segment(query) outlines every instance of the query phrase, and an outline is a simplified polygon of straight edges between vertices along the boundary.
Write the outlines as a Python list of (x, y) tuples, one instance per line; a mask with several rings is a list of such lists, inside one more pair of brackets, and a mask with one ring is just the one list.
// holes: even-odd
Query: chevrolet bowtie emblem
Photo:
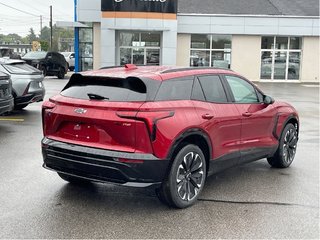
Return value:
[(82, 108), (78, 108), (73, 111), (76, 113), (80, 114), (84, 114), (88, 111), (87, 110)]

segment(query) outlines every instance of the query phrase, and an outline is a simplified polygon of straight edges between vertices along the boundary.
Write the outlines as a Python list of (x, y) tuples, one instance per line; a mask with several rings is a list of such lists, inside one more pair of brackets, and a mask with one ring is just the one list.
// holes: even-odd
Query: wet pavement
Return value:
[[(203, 192), (198, 202), (193, 207), (182, 210), (171, 209), (160, 203), (152, 189), (137, 189), (105, 184), (93, 184), (86, 186), (74, 186), (65, 182), (55, 173), (43, 169), (40, 142), (42, 137), (41, 116), (41, 103), (32, 104), (22, 111), (18, 111), (9, 116), (1, 117), (0, 126), (0, 238), (149, 238), (291, 238), (319, 239), (319, 86), (298, 84), (258, 83), (259, 87), (277, 100), (284, 100), (293, 104), (300, 113), (301, 123), (300, 139), (295, 160), (289, 169), (272, 169), (265, 159), (228, 170), (208, 178)], [(47, 90), (47, 98), (59, 92), (67, 81), (47, 77), (44, 83)]]

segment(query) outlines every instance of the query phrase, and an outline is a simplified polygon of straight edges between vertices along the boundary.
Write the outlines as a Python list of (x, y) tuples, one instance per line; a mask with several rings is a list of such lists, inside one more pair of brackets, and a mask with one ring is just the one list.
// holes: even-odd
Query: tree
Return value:
[(30, 32), (29, 36), (28, 34), (27, 37), (29, 41), (29, 43), (33, 43), (31, 42), (38, 40), (33, 28), (30, 28), (29, 32)]
[(48, 41), (44, 41), (40, 40), (41, 50), (44, 51), (48, 51), (49, 49), (49, 45)]

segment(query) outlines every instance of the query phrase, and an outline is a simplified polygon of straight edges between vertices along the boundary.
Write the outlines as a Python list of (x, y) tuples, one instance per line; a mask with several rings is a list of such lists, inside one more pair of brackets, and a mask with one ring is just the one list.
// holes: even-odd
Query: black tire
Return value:
[(202, 190), (205, 183), (206, 175), (206, 160), (201, 150), (197, 145), (189, 144), (182, 148), (174, 158), (170, 171), (167, 177), (158, 190), (157, 188), (157, 194), (160, 200), (164, 203), (170, 206), (177, 208), (186, 208), (192, 206), (196, 201)]
[(65, 71), (64, 68), (60, 68), (57, 76), (59, 79), (64, 79), (65, 75)]
[(59, 176), (64, 180), (70, 183), (80, 185), (89, 184), (92, 183), (88, 180), (81, 178), (76, 177), (62, 173), (58, 173)]
[(28, 104), (22, 104), (20, 105), (15, 105), (14, 108), (16, 110), (21, 110), (28, 106)]
[(42, 66), (41, 69), (44, 76), (45, 78), (47, 75), (47, 70), (45, 66)]
[(70, 72), (71, 71), (74, 71), (75, 67), (73, 66), (69, 67)]
[(276, 152), (273, 157), (267, 159), (269, 164), (273, 167), (280, 168), (286, 168), (290, 166), (294, 159), (296, 151), (298, 139), (298, 135), (297, 130), (293, 124), (289, 123), (285, 127), (282, 132), (279, 142), (279, 146)]

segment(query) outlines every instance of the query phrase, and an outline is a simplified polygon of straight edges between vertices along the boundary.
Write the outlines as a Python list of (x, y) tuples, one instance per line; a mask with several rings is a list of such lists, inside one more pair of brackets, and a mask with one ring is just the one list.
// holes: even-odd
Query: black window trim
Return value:
[[(195, 79), (197, 79), (199, 83), (203, 94), (205, 99), (205, 102), (209, 103), (224, 104), (229, 104), (231, 101), (232, 100), (228, 94), (228, 92), (223, 82), (223, 78), (222, 78), (221, 74), (199, 74), (195, 76)], [(204, 77), (206, 76), (218, 76), (219, 79), (222, 85), (224, 92), (226, 96), (227, 101), (226, 102), (222, 102), (208, 101), (205, 94), (200, 80), (199, 77)], [(202, 100), (198, 100), (196, 101), (200, 101)]]
[[(260, 91), (257, 88), (254, 84), (247, 79), (241, 76), (233, 74), (223, 74), (222, 76), (221, 74), (223, 84), (227, 90), (228, 94), (230, 97), (231, 102), (235, 104), (259, 104), (263, 103), (263, 99), (260, 99), (258, 95), (259, 92), (263, 97), (265, 95)], [(236, 102), (231, 88), (227, 80), (226, 76), (229, 76), (236, 77), (245, 81), (251, 85), (254, 88), (256, 96), (259, 101), (259, 102), (246, 103)]]

